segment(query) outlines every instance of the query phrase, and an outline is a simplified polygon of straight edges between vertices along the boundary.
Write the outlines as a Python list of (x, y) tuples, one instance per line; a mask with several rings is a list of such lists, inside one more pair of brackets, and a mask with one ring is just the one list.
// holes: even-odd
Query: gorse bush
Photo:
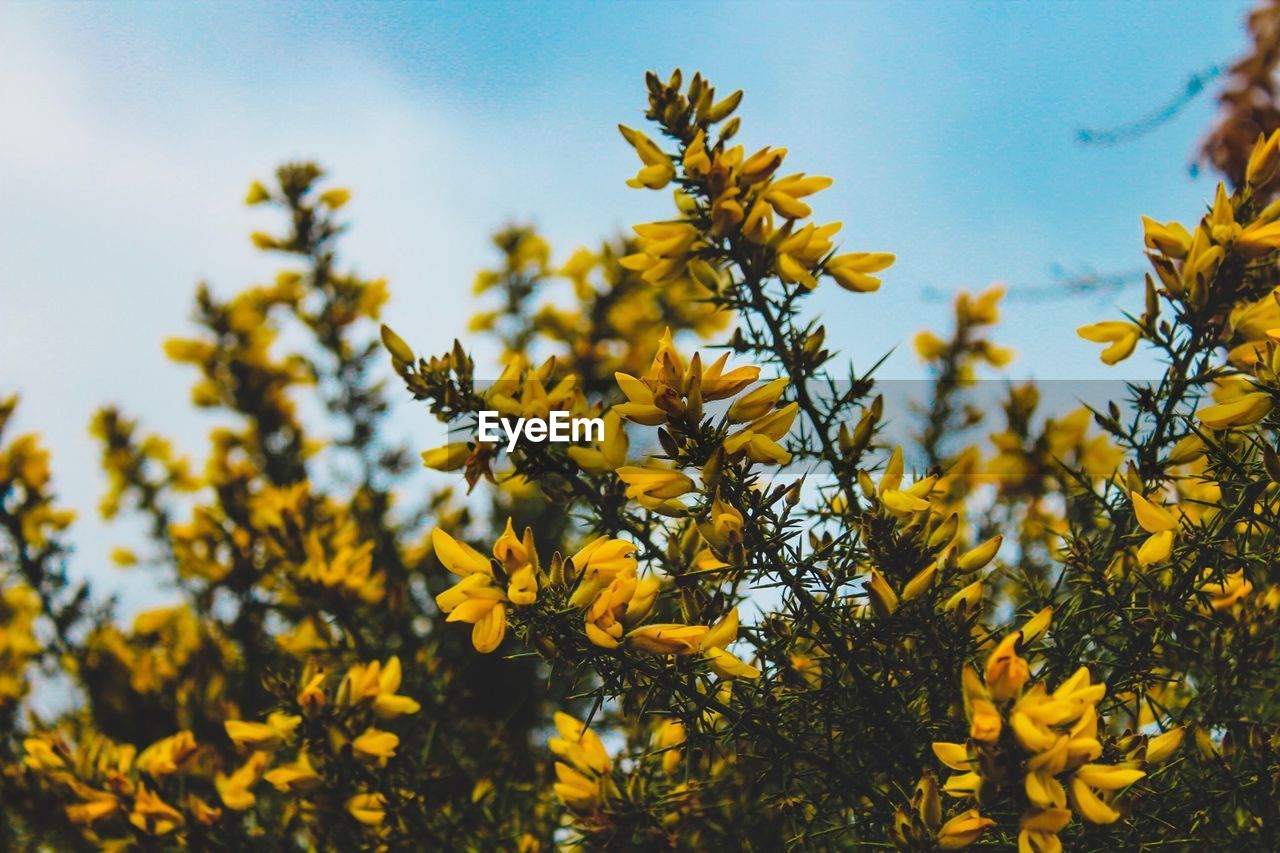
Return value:
[[(1168, 370), (1107, 407), (1046, 414), (1034, 384), (1006, 385), (1001, 412), (987, 416), (972, 400), (976, 371), (1006, 366), (1013, 354), (994, 341), (1001, 290), (957, 298), (953, 330), (914, 339), (934, 378), (914, 437), (893, 440), (875, 377), (831, 353), (807, 296), (826, 287), (873, 299), (894, 256), (836, 243), (840, 226), (815, 214), (828, 178), (792, 172), (786, 149), (738, 145), (740, 91), (720, 98), (704, 78), (647, 76), (649, 129), (620, 129), (640, 161), (630, 186), (674, 195), (670, 217), (552, 263), (551, 247), (528, 227), (496, 234), (500, 263), (475, 281), (483, 308), (470, 329), (503, 349), (501, 370), (486, 379), (463, 345), (420, 358), (410, 342), (424, 330), (376, 328), (387, 285), (347, 271), (336, 253), (347, 195), (311, 164), (288, 165), (247, 199), (280, 210), (283, 228), (252, 240), (284, 260), (277, 279), (224, 300), (200, 288), (193, 335), (166, 343), (168, 356), (196, 372), (192, 404), (221, 414), (200, 467), (117, 408), (92, 420), (109, 486), (100, 511), (144, 518), (147, 544), (112, 555), (127, 571), (159, 573), (180, 603), (140, 614), (128, 627), (67, 570), (69, 513), (55, 501), (47, 456), (36, 437), (4, 435), (0, 451), (0, 778), (5, 846), (54, 848), (541, 849), (564, 846), (658, 849), (1080, 849), (1280, 847), (1280, 577), (1280, 469), (1273, 404), (1280, 396), (1280, 203), (1273, 200), (1280, 136), (1259, 139), (1234, 190), (1220, 186), (1207, 214), (1191, 225), (1145, 220), (1146, 300), (1130, 314), (1079, 329), (1112, 365), (1142, 346), (1158, 351)], [(483, 409), (529, 419), (557, 411), (604, 420), (604, 437), (582, 443), (478, 443), (474, 417)], [(451, 443), (421, 453), (435, 486), (406, 480), (412, 454), (380, 437), (390, 393), (403, 393), (454, 430)], [(32, 711), (31, 692), (37, 688), (71, 697), (53, 718)], [(389, 390), (381, 377), (386, 356), (407, 391)]]

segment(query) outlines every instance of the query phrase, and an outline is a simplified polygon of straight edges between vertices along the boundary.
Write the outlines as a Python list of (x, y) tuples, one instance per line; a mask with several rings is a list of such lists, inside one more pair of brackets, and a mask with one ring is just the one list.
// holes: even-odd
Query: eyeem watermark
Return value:
[(547, 419), (537, 417), (508, 419), (495, 410), (482, 410), (478, 412), (477, 440), (486, 443), (497, 443), (502, 441), (505, 434), (507, 452), (512, 452), (521, 440), (537, 443), (546, 442), (600, 442), (604, 440), (605, 432), (603, 418), (593, 418), (571, 417), (569, 411), (551, 411)]

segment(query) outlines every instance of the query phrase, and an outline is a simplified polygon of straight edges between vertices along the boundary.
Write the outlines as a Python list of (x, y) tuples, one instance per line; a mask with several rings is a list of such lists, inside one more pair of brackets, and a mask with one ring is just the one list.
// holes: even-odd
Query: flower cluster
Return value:
[[(116, 406), (92, 419), (106, 477), (103, 517), (131, 523), (110, 559), (125, 573), (155, 572), (175, 599), (121, 620), (110, 602), (69, 571), (71, 514), (56, 501), (48, 454), (34, 434), (9, 434), (17, 401), (0, 405), (0, 848), (63, 849), (559, 849), (834, 849), (1136, 849), (1146, 846), (1271, 848), (1277, 819), (1274, 687), (1280, 678), (1280, 586), (1271, 557), (1280, 545), (1280, 465), (1273, 400), (1280, 394), (1280, 211), (1272, 200), (1280, 137), (1264, 137), (1195, 228), (1147, 220), (1143, 237), (1152, 266), (1142, 313), (1082, 329), (1113, 364), (1144, 345), (1168, 364), (1159, 382), (1128, 385), (1125, 399), (1058, 413), (1035, 383), (975, 383), (1013, 358), (995, 339), (1004, 288), (957, 296), (951, 333), (916, 335), (931, 393), (905, 416), (875, 373), (839, 363), (812, 308), (815, 289), (858, 304), (879, 288), (893, 255), (838, 249), (839, 223), (816, 220), (814, 201), (832, 180), (791, 170), (785, 147), (740, 145), (742, 92), (721, 97), (703, 76), (646, 77), (649, 127), (622, 131), (639, 162), (629, 186), (673, 192), (671, 215), (563, 255), (536, 230), (515, 224), (495, 234), (496, 262), (476, 276), (478, 353), (501, 353), (492, 368), (460, 341), (426, 356), (381, 322), (387, 284), (345, 271), (337, 249), (351, 195), (302, 162), (251, 188), (247, 202), (277, 210), (287, 226), (250, 238), (285, 267), (272, 280), (225, 297), (198, 290), (193, 333), (167, 343), (169, 357), (195, 370), (192, 400), (214, 419), (206, 446), (188, 455)], [(414, 401), (453, 432), (453, 442), (420, 453), (426, 472), (410, 480), (416, 453), (387, 439), (383, 355)], [(574, 441), (498, 443), (458, 438), (487, 409), (509, 418), (600, 417), (604, 431)], [(69, 689), (51, 709), (44, 674)]]
[(1114, 801), (1113, 792), (1124, 790), (1147, 774), (1139, 768), (1095, 764), (1104, 749), (1098, 739), (1099, 718), (1097, 707), (1107, 690), (1104, 684), (1093, 684), (1087, 668), (1080, 668), (1050, 693), (1043, 681), (1028, 685), (1031, 669), (1019, 652), (1046, 630), (1052, 613), (1046, 609), (1020, 630), (1003, 638), (990, 653), (983, 677), (970, 667), (963, 672), (963, 686), (970, 733), (967, 743), (934, 742), (934, 754), (948, 767), (959, 772), (946, 781), (943, 789), (952, 796), (973, 798), (979, 802), (993, 802), (1004, 788), (1019, 786), (1029, 806), (1020, 821), (1019, 848), (1040, 851), (1062, 850), (1058, 835), (1071, 820), (1072, 810), (1068, 808), (1068, 790), (1076, 815), (1093, 824), (1110, 824), (1121, 817), (1114, 804), (1097, 795), (1100, 789)]

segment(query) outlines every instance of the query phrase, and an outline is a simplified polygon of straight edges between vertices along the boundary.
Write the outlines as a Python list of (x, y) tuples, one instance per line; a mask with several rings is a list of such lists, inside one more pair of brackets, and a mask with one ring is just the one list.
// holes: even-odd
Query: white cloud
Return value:
[(12, 13), (0, 34), (0, 103), (5, 111), (0, 177), (5, 194), (0, 213), (0, 389), (22, 391), (19, 427), (42, 430), (53, 449), (59, 493), (81, 515), (73, 536), (80, 548), (74, 566), (125, 597), (127, 611), (163, 596), (146, 577), (107, 569), (106, 553), (122, 536), (98, 521), (95, 506), (102, 484), (86, 425), (95, 406), (115, 401), (198, 456), (208, 422), (186, 407), (189, 372), (163, 361), (161, 339), (184, 331), (196, 278), (205, 276), (223, 293), (270, 274), (275, 262), (252, 250), (245, 237), (250, 228), (277, 224), (269, 217), (240, 204), (246, 183), (286, 157), (318, 157), (357, 192), (350, 209), (356, 221), (346, 255), (366, 273), (390, 276), (393, 282), (392, 322), (421, 349), (445, 348), (470, 311), (462, 295), (487, 249), (482, 223), (505, 177), (498, 145), (478, 147), (457, 116), (444, 116), (438, 107), (406, 100), (393, 80), (354, 57), (332, 57), (333, 74), (259, 92), (180, 68), (182, 98), (157, 99), (101, 76), (38, 16)]

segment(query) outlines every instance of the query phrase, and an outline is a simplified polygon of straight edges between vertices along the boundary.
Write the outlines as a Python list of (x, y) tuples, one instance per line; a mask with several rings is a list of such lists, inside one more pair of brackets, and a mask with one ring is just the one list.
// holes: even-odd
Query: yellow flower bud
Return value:
[(1180, 747), (1186, 730), (1180, 726), (1149, 739), (1146, 746), (1146, 764), (1153, 766), (1161, 764), (1170, 758)]

